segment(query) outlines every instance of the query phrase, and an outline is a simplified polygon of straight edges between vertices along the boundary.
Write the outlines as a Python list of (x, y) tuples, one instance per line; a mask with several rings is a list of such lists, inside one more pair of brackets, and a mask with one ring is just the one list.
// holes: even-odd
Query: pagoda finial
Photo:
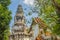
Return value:
[(22, 5), (19, 4), (17, 9), (17, 13), (19, 13), (23, 12)]
[(23, 6), (19, 4), (18, 7), (22, 7)]

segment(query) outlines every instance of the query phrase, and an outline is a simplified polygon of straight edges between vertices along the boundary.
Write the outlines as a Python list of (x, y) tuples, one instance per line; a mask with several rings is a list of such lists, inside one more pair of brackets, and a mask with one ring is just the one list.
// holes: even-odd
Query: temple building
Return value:
[(26, 25), (25, 24), (25, 19), (23, 10), (21, 5), (18, 5), (18, 6), (15, 17), (14, 18), (14, 24), (11, 30), (11, 33), (9, 37), (9, 40), (34, 40), (33, 37), (33, 30), (31, 29), (32, 30), (28, 32), (28, 29)]

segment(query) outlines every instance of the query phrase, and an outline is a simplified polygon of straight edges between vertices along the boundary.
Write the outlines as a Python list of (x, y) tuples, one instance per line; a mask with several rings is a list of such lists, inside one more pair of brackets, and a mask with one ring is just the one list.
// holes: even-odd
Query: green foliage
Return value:
[[(54, 33), (60, 36), (60, 0), (55, 0), (53, 1), (55, 8), (56, 6), (56, 12), (58, 16), (58, 19), (56, 24), (53, 28), (53, 33)], [(55, 2), (55, 3), (54, 4), (54, 2)]]
[(31, 11), (30, 13), (29, 11), (28, 15), (32, 15)]
[[(58, 35), (60, 35), (60, 29), (59, 31), (60, 27), (60, 24), (58, 24), (56, 23), (60, 21), (60, 20), (58, 21), (57, 22), (58, 18), (58, 17), (57, 13), (58, 13), (60, 14), (60, 10), (59, 8), (58, 12), (55, 11), (57, 10), (53, 4), (52, 6), (53, 2), (50, 0), (36, 0), (36, 7), (38, 8), (39, 12), (40, 13), (38, 13), (40, 18), (44, 20), (49, 27), (52, 27), (50, 28), (54, 30), (52, 30), (53, 32), (54, 33)], [(59, 5), (60, 5), (60, 0), (53, 0)], [(60, 18), (59, 17), (59, 19), (60, 19)], [(58, 31), (58, 32), (57, 33), (57, 31)]]
[(55, 34), (56, 34), (60, 36), (60, 24), (57, 24), (53, 27), (53, 31), (51, 31)]
[(60, 6), (60, 0), (55, 0), (55, 2), (57, 2)]
[[(10, 3), (10, 0), (0, 0), (0, 40), (8, 40), (9, 32), (9, 24), (11, 17), (11, 13), (8, 9), (7, 7)], [(3, 2), (7, 1), (6, 2), (6, 3)]]
[(0, 0), (0, 4), (2, 4), (2, 6), (6, 7), (10, 4), (10, 0)]
[(37, 0), (37, 5), (39, 6), (37, 6), (39, 10), (39, 14), (38, 12), (40, 18), (44, 20), (46, 23), (47, 24), (49, 25), (47, 26), (54, 26), (56, 24), (57, 16), (55, 10), (56, 10), (54, 6), (52, 4), (51, 0)]

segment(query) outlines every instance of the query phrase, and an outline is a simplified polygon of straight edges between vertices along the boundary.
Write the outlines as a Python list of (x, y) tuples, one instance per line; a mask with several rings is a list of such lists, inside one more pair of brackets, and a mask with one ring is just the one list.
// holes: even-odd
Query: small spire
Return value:
[(19, 3), (18, 8), (22, 8), (22, 4), (21, 6)]
[(17, 13), (22, 12), (23, 12), (22, 5), (19, 4), (17, 9)]

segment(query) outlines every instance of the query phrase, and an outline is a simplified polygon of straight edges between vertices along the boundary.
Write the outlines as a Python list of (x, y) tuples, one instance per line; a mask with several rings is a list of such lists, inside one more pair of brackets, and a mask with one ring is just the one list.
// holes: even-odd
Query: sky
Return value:
[[(27, 21), (32, 22), (32, 18), (35, 17), (37, 17), (39, 15), (35, 13), (31, 14), (33, 15), (28, 16), (28, 12), (30, 12), (32, 10), (30, 9), (34, 7), (34, 0), (11, 0), (11, 4), (9, 6), (9, 10), (11, 10), (12, 14), (11, 13), (12, 19), (10, 23), (10, 29), (14, 24), (14, 17), (16, 13), (18, 5), (22, 5), (23, 11), (24, 11), (24, 15)], [(28, 27), (32, 24), (26, 22), (26, 24)], [(38, 32), (37, 33), (38, 27), (36, 31), (35, 29), (35, 33), (34, 36), (36, 36), (36, 35)]]

